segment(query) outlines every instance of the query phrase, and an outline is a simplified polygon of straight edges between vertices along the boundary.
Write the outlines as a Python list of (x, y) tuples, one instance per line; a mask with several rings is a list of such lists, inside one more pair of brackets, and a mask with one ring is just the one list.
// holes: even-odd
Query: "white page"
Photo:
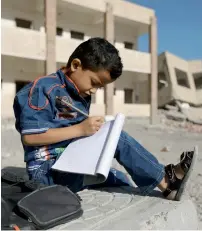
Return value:
[[(60, 157), (52, 167), (53, 169), (66, 172), (82, 174), (86, 175), (84, 181), (85, 184), (89, 184), (100, 183), (106, 180), (111, 166), (112, 161), (119, 138), (123, 125), (125, 116), (119, 113), (114, 120), (106, 122), (100, 129), (100, 130), (91, 136), (79, 139), (69, 144)], [(104, 152), (104, 157), (102, 156)]]
[(125, 116), (122, 114), (118, 114), (115, 119), (114, 122), (114, 123), (109, 134), (108, 133), (107, 141), (104, 147), (103, 152), (98, 163), (96, 170), (97, 178), (96, 178), (92, 176), (85, 176), (84, 180), (84, 184), (87, 185), (95, 184), (96, 183), (100, 183), (105, 181), (108, 175), (116, 149), (120, 136), (124, 124)]
[(96, 173), (102, 174), (106, 176), (107, 176), (109, 172), (108, 169), (110, 169), (111, 165), (116, 149), (120, 136), (124, 124), (125, 116), (122, 114), (118, 114), (115, 119), (114, 124), (108, 137), (108, 140), (104, 148), (103, 153), (101, 157), (99, 162), (99, 166), (97, 168)]
[(110, 132), (110, 127), (115, 122), (113, 121), (109, 121), (102, 125), (102, 126), (98, 132), (91, 136), (79, 139), (69, 144), (60, 157), (52, 167), (52, 168), (56, 170), (74, 173), (87, 174), (94, 175), (95, 173), (98, 161), (103, 150), (104, 145), (109, 132)]

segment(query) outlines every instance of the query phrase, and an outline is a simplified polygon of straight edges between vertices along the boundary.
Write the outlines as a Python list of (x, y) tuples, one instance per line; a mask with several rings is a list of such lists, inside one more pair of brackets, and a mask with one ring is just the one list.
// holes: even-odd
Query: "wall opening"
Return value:
[(134, 44), (130, 42), (124, 42), (124, 47), (127, 49), (131, 49), (132, 51), (133, 47)]
[(200, 73), (194, 73), (193, 76), (195, 84), (195, 86), (197, 90), (202, 89), (202, 72), (198, 72)]
[(128, 88), (124, 89), (124, 103), (128, 104), (132, 104), (133, 102), (133, 89), (126, 89)]
[(71, 35), (71, 38), (75, 39), (84, 40), (84, 33), (75, 31), (70, 30), (72, 31), (70, 31)]
[(32, 27), (32, 21), (18, 18), (15, 18), (16, 26), (19, 27), (29, 29), (33, 28)]
[(158, 75), (158, 90), (160, 90), (165, 87), (167, 83), (167, 79), (165, 73), (163, 72), (159, 72)]
[(146, 81), (142, 81), (135, 83), (133, 94), (134, 95), (134, 99), (133, 103), (136, 104), (148, 104), (149, 102), (149, 83), (147, 79)]
[(175, 68), (175, 72), (178, 85), (188, 88), (190, 88), (190, 84), (188, 78), (187, 72), (181, 70), (177, 68)]
[(62, 36), (63, 34), (63, 28), (57, 27), (56, 30), (56, 35), (58, 36)]
[(22, 89), (23, 87), (29, 83), (31, 82), (27, 81), (15, 81), (16, 89), (16, 93)]

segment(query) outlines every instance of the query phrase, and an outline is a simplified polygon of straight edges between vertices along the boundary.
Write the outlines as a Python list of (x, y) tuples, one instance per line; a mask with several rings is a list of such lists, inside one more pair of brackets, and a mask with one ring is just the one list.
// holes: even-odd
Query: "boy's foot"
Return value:
[(181, 198), (185, 190), (185, 188), (189, 180), (195, 166), (196, 161), (198, 153), (197, 146), (196, 148), (195, 146), (194, 151), (187, 152), (183, 152), (180, 157), (180, 162), (176, 165), (170, 164), (166, 166), (165, 167), (165, 172), (169, 182), (168, 188), (163, 192), (163, 196), (168, 199), (171, 200), (175, 200), (179, 201)]

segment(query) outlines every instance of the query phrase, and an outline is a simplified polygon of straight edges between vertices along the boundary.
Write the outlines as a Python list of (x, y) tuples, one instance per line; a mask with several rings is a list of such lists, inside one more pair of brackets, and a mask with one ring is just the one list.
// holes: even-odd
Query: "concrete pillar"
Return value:
[(134, 39), (133, 45), (133, 49), (136, 50), (138, 50), (138, 37), (137, 35)]
[[(114, 44), (114, 23), (113, 8), (111, 3), (106, 3), (106, 8), (104, 24), (104, 29), (105, 39), (109, 41), (112, 44)], [(104, 90), (105, 90), (105, 110), (105, 114), (108, 115), (113, 115), (113, 99), (114, 87), (114, 83), (112, 83), (107, 85), (106, 86)]]
[(46, 58), (45, 67), (46, 74), (50, 74), (55, 72), (56, 70), (56, 14), (57, 8), (56, 10), (57, 5), (56, 4), (56, 0), (44, 0), (45, 6), (45, 22), (46, 40)]
[(97, 91), (96, 94), (96, 104), (103, 105), (104, 103), (104, 89), (101, 89)]
[(152, 124), (156, 124), (157, 122), (157, 118), (158, 102), (158, 98), (157, 100), (158, 94), (157, 75), (157, 67), (158, 69), (157, 62), (158, 55), (157, 52), (157, 21), (155, 16), (153, 17), (151, 17), (151, 21), (149, 33), (149, 39), (151, 58), (151, 75), (149, 79), (150, 85), (150, 123)]
[(13, 107), (13, 103), (16, 92), (16, 84), (13, 82), (6, 82), (2, 81), (1, 88), (1, 107), (2, 115), (1, 113), (2, 118), (10, 118), (14, 116)]

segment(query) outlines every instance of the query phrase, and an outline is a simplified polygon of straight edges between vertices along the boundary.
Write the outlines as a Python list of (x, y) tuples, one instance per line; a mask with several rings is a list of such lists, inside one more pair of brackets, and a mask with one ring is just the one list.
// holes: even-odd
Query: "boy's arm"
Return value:
[(31, 134), (23, 135), (22, 138), (23, 144), (27, 145), (28, 146), (39, 146), (52, 144), (60, 142), (66, 140), (79, 137), (92, 135), (98, 131), (104, 121), (102, 117), (89, 117), (89, 118), (83, 121), (82, 123), (68, 127), (62, 128), (52, 128), (48, 129), (45, 133), (35, 134)]

